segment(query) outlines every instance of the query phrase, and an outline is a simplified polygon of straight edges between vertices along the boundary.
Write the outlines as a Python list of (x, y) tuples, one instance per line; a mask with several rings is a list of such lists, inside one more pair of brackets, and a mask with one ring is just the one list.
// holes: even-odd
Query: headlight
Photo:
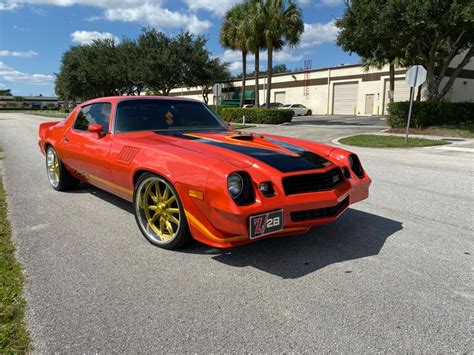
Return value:
[(239, 196), (242, 192), (244, 183), (243, 182), (242, 176), (236, 173), (232, 173), (234, 174), (229, 175), (227, 182), (228, 188), (228, 190), (233, 199), (235, 199), (239, 197)]
[(251, 177), (247, 172), (243, 171), (238, 171), (240, 172), (235, 172), (229, 175), (227, 179), (227, 186), (229, 193), (236, 204), (240, 206), (244, 206), (249, 205), (255, 202), (255, 193), (254, 188)]

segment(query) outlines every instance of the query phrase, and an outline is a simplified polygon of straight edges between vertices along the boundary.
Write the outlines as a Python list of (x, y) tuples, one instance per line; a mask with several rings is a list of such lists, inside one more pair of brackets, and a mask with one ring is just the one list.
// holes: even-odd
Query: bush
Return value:
[(215, 112), (220, 116), (222, 116), (222, 111), (223, 109), (228, 107), (231, 108), (235, 108), (235, 106), (223, 105), (208, 105), (210, 109), (211, 109)]
[(293, 116), (293, 111), (291, 110), (268, 109), (254, 108), (223, 108), (222, 110), (221, 117), (228, 121), (235, 122), (241, 122), (244, 115), (246, 123), (269, 124), (280, 124), (291, 121)]
[[(413, 104), (412, 114), (410, 126), (418, 128), (441, 125), (452, 124), (470, 123), (474, 121), (474, 102), (460, 102), (458, 103), (442, 101), (415, 101)], [(388, 112), (387, 123), (394, 128), (401, 128), (406, 127), (409, 108), (409, 101), (399, 102), (390, 103), (388, 107)]]

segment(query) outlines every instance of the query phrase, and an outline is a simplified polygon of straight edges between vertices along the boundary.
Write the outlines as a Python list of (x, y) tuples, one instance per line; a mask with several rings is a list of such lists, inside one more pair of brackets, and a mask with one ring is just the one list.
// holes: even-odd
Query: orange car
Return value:
[(46, 157), (47, 175), (53, 188), (59, 191), (75, 188), (82, 180), (133, 203), (135, 216), (139, 229), (152, 244), (169, 249), (177, 248), (190, 238), (218, 248), (232, 247), (259, 239), (302, 233), (313, 226), (335, 221), (351, 204), (367, 198), (370, 180), (356, 155), (339, 148), (286, 137), (238, 132), (230, 129), (213, 111), (199, 101), (166, 97), (107, 97), (88, 101), (75, 108), (65, 121), (42, 123), (39, 128), (39, 147)]

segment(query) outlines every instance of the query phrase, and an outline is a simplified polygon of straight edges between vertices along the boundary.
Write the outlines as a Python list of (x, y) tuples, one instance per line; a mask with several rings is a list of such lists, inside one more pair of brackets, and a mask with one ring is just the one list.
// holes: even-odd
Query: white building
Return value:
[[(272, 77), (271, 102), (303, 104), (312, 110), (313, 114), (358, 115), (376, 115), (385, 114), (389, 100), (389, 76), (388, 65), (381, 69), (372, 68), (366, 72), (361, 65), (343, 65), (329, 68), (315, 69), (308, 71), (276, 74)], [(471, 61), (461, 72), (447, 96), (446, 99), (456, 102), (467, 101), (474, 101), (474, 61)], [(397, 68), (394, 95), (394, 101), (402, 101), (409, 100), (410, 89), (404, 80), (406, 68)], [(197, 88), (184, 88), (173, 90), (170, 95), (188, 97), (202, 100), (201, 90)], [(229, 85), (224, 85), (223, 96), (226, 99), (241, 88), (241, 80), (234, 80)], [(260, 105), (265, 102), (266, 88), (266, 77), (261, 76), (259, 82)], [(246, 92), (254, 90), (255, 86), (254, 78), (246, 81)], [(214, 103), (212, 93), (209, 97), (209, 104)], [(453, 65), (458, 64), (459, 58), (453, 59)]]

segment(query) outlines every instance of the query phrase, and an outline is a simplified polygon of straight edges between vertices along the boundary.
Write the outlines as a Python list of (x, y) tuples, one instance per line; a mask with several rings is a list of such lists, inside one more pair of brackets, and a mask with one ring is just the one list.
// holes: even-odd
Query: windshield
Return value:
[(124, 100), (117, 105), (117, 110), (115, 118), (115, 133), (136, 131), (161, 130), (226, 130), (226, 128), (219, 118), (206, 106), (200, 102), (168, 99), (135, 99), (131, 100)]
[(283, 107), (289, 107), (292, 105), (290, 104), (287, 104), (283, 105)]

